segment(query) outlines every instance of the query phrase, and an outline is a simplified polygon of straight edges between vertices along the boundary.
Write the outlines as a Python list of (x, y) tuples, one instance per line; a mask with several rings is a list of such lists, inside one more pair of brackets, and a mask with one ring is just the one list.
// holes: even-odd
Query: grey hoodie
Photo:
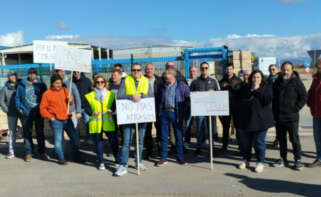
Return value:
[(16, 116), (18, 113), (17, 109), (16, 111), (15, 96), (17, 87), (17, 83), (16, 86), (11, 86), (9, 82), (6, 82), (5, 86), (1, 89), (0, 96), (0, 106), (3, 111), (9, 116)]

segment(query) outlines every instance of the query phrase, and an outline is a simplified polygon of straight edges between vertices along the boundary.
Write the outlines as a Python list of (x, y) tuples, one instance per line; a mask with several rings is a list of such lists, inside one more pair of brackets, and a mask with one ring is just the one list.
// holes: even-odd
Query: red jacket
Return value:
[[(49, 119), (54, 118), (58, 120), (66, 120), (70, 118), (71, 114), (67, 114), (67, 106), (69, 91), (65, 88), (63, 87), (59, 90), (58, 90), (51, 88), (49, 89), (43, 94), (42, 99), (40, 105), (40, 113), (43, 118), (45, 118)], [(72, 104), (74, 99), (70, 99), (70, 104)]]
[(314, 118), (321, 118), (321, 81), (319, 77), (318, 79), (318, 74), (314, 74), (313, 77), (313, 81), (310, 88), (308, 92), (308, 103), (307, 103), (310, 108), (311, 113)]

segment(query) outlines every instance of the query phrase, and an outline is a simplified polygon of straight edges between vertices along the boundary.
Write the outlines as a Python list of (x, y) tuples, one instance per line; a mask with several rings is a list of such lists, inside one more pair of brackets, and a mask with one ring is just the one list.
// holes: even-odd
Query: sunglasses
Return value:
[(135, 72), (140, 72), (142, 70), (140, 69), (133, 69), (130, 71)]
[(201, 67), (201, 70), (206, 70), (210, 67)]
[(106, 82), (104, 81), (96, 81), (97, 84), (104, 84)]
[(273, 69), (270, 69), (271, 72), (275, 71), (274, 67)]

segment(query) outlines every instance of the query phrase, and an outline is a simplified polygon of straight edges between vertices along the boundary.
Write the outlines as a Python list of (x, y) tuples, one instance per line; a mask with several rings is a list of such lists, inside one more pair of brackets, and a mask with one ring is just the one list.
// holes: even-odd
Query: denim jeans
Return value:
[[(89, 116), (85, 111), (85, 109), (81, 109), (82, 119), (85, 125), (86, 129), (86, 136), (87, 140), (91, 138), (91, 135), (89, 133), (89, 124), (88, 126), (89, 120)], [(76, 128), (79, 129), (79, 126)]]
[(103, 135), (103, 133), (106, 133), (107, 136), (110, 141), (112, 150), (116, 163), (119, 164), (119, 152), (118, 141), (116, 132), (106, 132), (101, 132), (100, 134), (96, 134), (92, 135), (95, 136), (96, 146), (97, 160), (98, 158), (99, 163), (104, 163), (104, 159), (103, 155), (104, 149), (104, 142), (102, 137)]
[(38, 152), (39, 154), (43, 154), (45, 150), (45, 145), (44, 126), (44, 120), (41, 116), (40, 114), (39, 107), (35, 107), (30, 110), (29, 116), (23, 116), (23, 127), (24, 139), (24, 143), (25, 155), (29, 155), (32, 154), (34, 146), (33, 144), (32, 137), (32, 130), (33, 124), (35, 121), (36, 134), (38, 146)]
[(317, 159), (321, 162), (321, 118), (313, 118), (313, 130), (315, 143), (317, 155)]
[(71, 141), (73, 152), (75, 156), (75, 157), (79, 157), (79, 137), (71, 119), (67, 119), (69, 120), (62, 120), (64, 121), (58, 120), (52, 120), (50, 121), (50, 125), (53, 131), (54, 138), (54, 142), (55, 150), (59, 160), (60, 160), (64, 159), (63, 142), (63, 131), (65, 130)]
[[(123, 125), (123, 143), (121, 151), (120, 160), (121, 158), (120, 164), (124, 166), (126, 166), (127, 165), (129, 156), (130, 148), (133, 136), (136, 131), (136, 125), (134, 124), (130, 124), (126, 125)], [(144, 137), (146, 129), (146, 124), (144, 123), (142, 123), (138, 125), (139, 135), (139, 154), (140, 162), (142, 161), (142, 157), (143, 145)], [(137, 150), (136, 149), (136, 144), (135, 147), (135, 161), (136, 159), (136, 154)]]
[(194, 117), (190, 116), (189, 117), (186, 121), (186, 127), (184, 140), (186, 143), (190, 143), (191, 139), (191, 129)]
[(252, 147), (254, 147), (257, 160), (258, 163), (264, 163), (265, 159), (266, 146), (265, 142), (265, 138), (267, 131), (268, 130), (260, 131), (246, 131), (242, 129), (239, 130), (240, 134), (240, 146), (242, 155), (244, 160), (250, 161), (252, 156), (251, 149), (252, 151)]
[[(205, 124), (209, 125), (209, 117), (202, 116), (198, 116), (200, 117), (197, 117), (197, 130), (196, 134), (197, 140), (197, 149), (200, 149), (202, 145), (205, 140), (205, 128), (206, 128)], [(214, 116), (210, 119), (212, 119), (212, 137), (214, 143), (214, 137), (216, 133), (216, 117)], [(209, 132), (209, 126), (207, 126), (208, 130)]]
[(17, 115), (18, 116), (7, 116), (8, 122), (9, 136), (10, 134), (9, 139), (8, 153), (10, 154), (14, 154), (15, 150), (16, 135), (17, 129), (17, 121), (19, 118), (22, 123), (21, 117)]
[(172, 124), (176, 141), (176, 147), (177, 155), (176, 155), (178, 159), (183, 159), (183, 147), (182, 128), (182, 122), (178, 122), (177, 119), (176, 114), (173, 112), (166, 111), (162, 111), (160, 112), (161, 122), (161, 159), (166, 160), (168, 155), (168, 143), (169, 131), (169, 127), (170, 123)]

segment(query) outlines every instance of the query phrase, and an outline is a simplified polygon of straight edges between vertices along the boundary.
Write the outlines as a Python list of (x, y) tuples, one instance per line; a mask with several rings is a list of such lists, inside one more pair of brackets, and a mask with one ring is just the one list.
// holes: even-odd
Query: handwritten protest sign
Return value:
[(67, 42), (55, 41), (33, 41), (33, 62), (36, 63), (47, 63), (51, 64), (56, 62), (56, 51), (58, 46), (68, 47), (68, 43)]
[(228, 91), (208, 91), (206, 92), (191, 92), (191, 112), (192, 116), (214, 116), (219, 115), (223, 116), (225, 115), (229, 115), (229, 96)]
[(55, 69), (59, 69), (72, 71), (76, 71), (88, 73), (91, 73), (92, 69), (91, 65), (92, 55), (92, 51), (90, 50), (80, 49), (68, 47), (59, 46), (58, 48), (57, 46), (56, 56)]
[(155, 103), (154, 98), (145, 98), (138, 102), (134, 102), (130, 100), (116, 100), (117, 118), (117, 124), (119, 125), (128, 124), (141, 123), (152, 122), (156, 121), (155, 108)]

